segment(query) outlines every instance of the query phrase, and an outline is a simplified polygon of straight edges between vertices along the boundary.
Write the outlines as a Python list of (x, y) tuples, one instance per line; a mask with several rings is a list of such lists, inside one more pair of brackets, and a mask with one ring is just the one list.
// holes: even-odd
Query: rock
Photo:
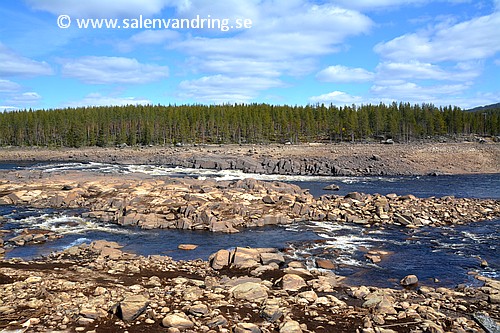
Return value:
[(244, 261), (250, 260), (259, 261), (260, 253), (259, 249), (253, 248), (236, 247), (232, 259), (233, 264), (238, 264)]
[(36, 276), (31, 276), (33, 277), (28, 277), (24, 282), (28, 283), (29, 284), (40, 283), (38, 282), (42, 281), (42, 277)]
[(307, 301), (309, 303), (314, 303), (318, 298), (316, 292), (312, 291), (306, 291), (301, 293), (300, 293), (296, 296), (300, 299), (303, 299)]
[(123, 247), (124, 246), (122, 246), (116, 242), (109, 241), (103, 240), (95, 240), (97, 241), (94, 241), (90, 244), (90, 248), (95, 250), (100, 251), (104, 248), (110, 248), (119, 249)]
[(261, 331), (260, 329), (257, 325), (249, 323), (239, 323), (233, 328), (234, 333), (261, 333)]
[(376, 264), (377, 263), (381, 262), (382, 260), (380, 256), (375, 254), (371, 254), (367, 253), (369, 254), (365, 254), (365, 258), (366, 258), (371, 261), (371, 262)]
[(331, 270), (333, 270), (337, 267), (336, 266), (331, 260), (325, 259), (316, 259), (316, 266), (319, 268)]
[(345, 195), (345, 198), (348, 198), (353, 199), (359, 201), (363, 201), (363, 195), (360, 193), (356, 192), (352, 192)]
[(283, 312), (280, 308), (280, 300), (278, 299), (268, 299), (265, 305), (262, 309), (260, 315), (264, 319), (269, 322), (274, 322), (276, 321), (283, 316)]
[(400, 284), (403, 286), (409, 286), (414, 285), (418, 283), (418, 277), (415, 275), (406, 275), (400, 282)]
[(105, 258), (112, 260), (120, 259), (122, 257), (123, 253), (122, 251), (116, 248), (106, 247), (105, 247), (101, 250), (100, 257)]
[(183, 313), (172, 313), (163, 318), (162, 323), (163, 326), (168, 328), (171, 327), (179, 329), (185, 329), (192, 328), (194, 327), (194, 323)]
[(219, 270), (225, 267), (229, 266), (230, 258), (230, 252), (227, 250), (220, 250), (215, 253), (215, 254), (211, 255), (209, 261), (210, 259), (211, 267), (214, 269)]
[(214, 318), (210, 320), (206, 323), (209, 328), (213, 328), (219, 326), (226, 326), (228, 323), (227, 319), (223, 316), (221, 315), (219, 315)]
[(199, 317), (207, 315), (209, 311), (208, 306), (204, 304), (198, 304), (191, 306), (189, 309), (189, 313), (195, 316)]
[(230, 292), (233, 297), (237, 299), (242, 299), (253, 302), (262, 302), (267, 299), (268, 295), (267, 288), (258, 283), (251, 282), (247, 282), (238, 285), (230, 289)]
[(268, 195), (267, 195), (263, 197), (262, 200), (265, 204), (274, 204), (276, 203), (275, 199)]
[(178, 247), (178, 249), (183, 250), (189, 251), (190, 250), (195, 250), (198, 246), (199, 245), (189, 244), (179, 244)]
[(275, 263), (279, 265), (283, 264), (285, 261), (283, 254), (279, 253), (261, 253), (260, 256), (260, 260), (263, 265), (268, 265), (272, 263)]
[(488, 297), (488, 299), (489, 303), (494, 304), (500, 304), (500, 293), (495, 293), (497, 294), (490, 294)]
[(147, 298), (141, 295), (130, 295), (125, 297), (125, 299), (119, 303), (117, 310), (117, 316), (121, 319), (125, 321), (132, 321), (136, 319), (140, 315), (144, 312), (149, 304), (149, 302)]
[(279, 333), (301, 333), (303, 332), (301, 328), (299, 323), (296, 321), (291, 320), (286, 322), (281, 326)]
[(192, 287), (190, 287), (185, 290), (183, 295), (183, 299), (187, 301), (195, 301), (202, 297), (203, 295), (203, 290), (198, 287), (194, 286)]
[(302, 288), (307, 286), (307, 284), (304, 279), (300, 276), (295, 274), (287, 274), (283, 276), (282, 281), (282, 286), (283, 290), (290, 291), (297, 291), (301, 289)]
[(331, 184), (326, 186), (322, 189), (324, 190), (333, 191), (339, 191), (340, 189), (339, 185)]
[(497, 324), (487, 313), (483, 312), (477, 312), (472, 315), (474, 321), (475, 321), (484, 329), (486, 333), (496, 333), (500, 332), (500, 325)]

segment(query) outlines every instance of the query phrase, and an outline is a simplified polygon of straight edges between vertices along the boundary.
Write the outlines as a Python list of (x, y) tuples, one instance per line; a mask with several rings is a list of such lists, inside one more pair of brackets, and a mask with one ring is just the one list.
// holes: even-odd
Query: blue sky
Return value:
[[(399, 101), (443, 105), (455, 105), (466, 108), (500, 102), (500, 1), (443, 0), (439, 1), (413, 0), (348, 0), (330, 1), (308, 0), (216, 0), (212, 1), (192, 0), (1, 0), (0, 8), (0, 110), (54, 108), (73, 106), (138, 104), (214, 104), (234, 102), (302, 105), (320, 103), (342, 105)], [(117, 19), (119, 24), (124, 19), (138, 19), (141, 14), (144, 18), (161, 19), (228, 18), (233, 29), (149, 29), (78, 29), (78, 19)], [(57, 27), (59, 15), (69, 15), (72, 25), (65, 29)], [(236, 28), (236, 20), (251, 20), (251, 27)]]

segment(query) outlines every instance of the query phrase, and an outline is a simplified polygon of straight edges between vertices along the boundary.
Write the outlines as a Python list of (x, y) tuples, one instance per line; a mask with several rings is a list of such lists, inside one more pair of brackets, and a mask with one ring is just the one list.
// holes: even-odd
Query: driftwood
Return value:
[(500, 333), (500, 326), (490, 317), (486, 313), (482, 312), (477, 312), (473, 314), (473, 319), (488, 333)]

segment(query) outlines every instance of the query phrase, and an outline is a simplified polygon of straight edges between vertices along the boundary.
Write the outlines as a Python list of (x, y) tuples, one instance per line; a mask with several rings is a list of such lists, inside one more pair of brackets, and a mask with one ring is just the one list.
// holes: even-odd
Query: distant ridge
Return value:
[(466, 111), (471, 112), (486, 111), (494, 109), (500, 109), (500, 103), (495, 103), (497, 104), (492, 104), (484, 106), (481, 106), (466, 110)]

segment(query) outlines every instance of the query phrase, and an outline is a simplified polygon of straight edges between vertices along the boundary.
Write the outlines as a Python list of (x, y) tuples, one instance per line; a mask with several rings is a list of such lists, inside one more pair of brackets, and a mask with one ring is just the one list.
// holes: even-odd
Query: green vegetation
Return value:
[(444, 135), (500, 135), (500, 109), (492, 109), (482, 112), (467, 112), (455, 107), (436, 107), (430, 104), (417, 105), (391, 103), (387, 104), (337, 107), (332, 105), (282, 106), (262, 104), (155, 106), (91, 107), (50, 110), (29, 110), (0, 113), (0, 146), (65, 146), (69, 147), (92, 146), (105, 146), (125, 143), (129, 145), (159, 145), (181, 143), (229, 143), (312, 142), (319, 141), (328, 142), (368, 140), (384, 136), (403, 142)]

